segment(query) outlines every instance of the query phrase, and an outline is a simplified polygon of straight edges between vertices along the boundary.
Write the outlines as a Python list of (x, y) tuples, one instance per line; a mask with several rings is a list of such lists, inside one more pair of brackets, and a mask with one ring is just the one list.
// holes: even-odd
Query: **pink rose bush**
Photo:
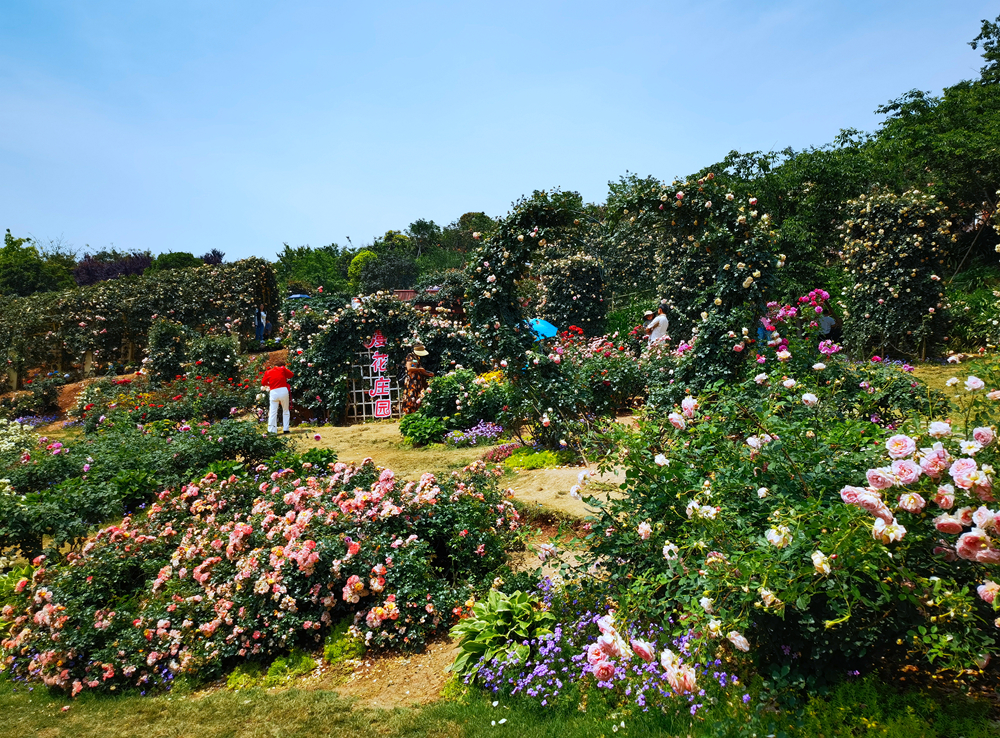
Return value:
[(469, 596), (465, 585), (450, 586), (450, 578), (491, 580), (491, 571), (505, 561), (504, 549), (520, 534), (518, 513), (497, 487), (496, 474), (480, 461), (442, 480), (425, 473), (418, 482), (404, 482), (368, 461), (360, 467), (337, 463), (324, 470), (273, 469), (265, 466), (223, 479), (211, 474), (176, 491), (163, 491), (146, 516), (133, 516), (100, 531), (62, 565), (42, 562), (17, 596), (21, 598), (0, 616), (11, 628), (0, 646), (5, 668), (20, 678), (77, 693), (88, 690), (168, 688), (175, 676), (211, 677), (232, 659), (262, 659), (297, 646), (314, 646), (337, 620), (353, 617), (356, 634), (374, 647), (418, 648), (431, 633), (450, 624), (447, 613)]

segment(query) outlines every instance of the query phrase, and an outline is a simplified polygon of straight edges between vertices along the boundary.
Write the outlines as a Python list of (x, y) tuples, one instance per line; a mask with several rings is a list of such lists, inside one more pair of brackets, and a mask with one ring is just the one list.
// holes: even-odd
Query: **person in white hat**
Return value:
[(648, 324), (644, 330), (649, 337), (649, 341), (650, 345), (663, 341), (667, 338), (667, 332), (669, 325), (669, 321), (666, 316), (666, 304), (661, 302), (658, 309), (657, 314)]
[(406, 376), (404, 382), (404, 389), (401, 404), (401, 411), (403, 415), (415, 412), (419, 407), (419, 400), (427, 385), (428, 378), (436, 375), (420, 366), (420, 359), (429, 354), (421, 342), (415, 342), (406, 361)]

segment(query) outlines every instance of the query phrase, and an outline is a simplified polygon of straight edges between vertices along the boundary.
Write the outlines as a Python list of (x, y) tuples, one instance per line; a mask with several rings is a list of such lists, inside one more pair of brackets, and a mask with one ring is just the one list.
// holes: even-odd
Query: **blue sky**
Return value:
[(586, 201), (604, 201), (608, 182), (629, 171), (671, 179), (719, 160), (730, 150), (800, 148), (829, 142), (842, 128), (875, 129), (875, 107), (914, 88), (934, 91), (979, 74), (980, 58), (967, 44), (1000, 9), (991, 2), (739, 2), (707, 0), (695, 3), (479, 2), (148, 2), (5, 0), (0, 5), (0, 228), (46, 240), (60, 238), (78, 250), (104, 248), (226, 252), (227, 260), (252, 255), (273, 258), (282, 245), (361, 244), (422, 217), (443, 225), (472, 210), (501, 216), (520, 195), (557, 186), (581, 192)]

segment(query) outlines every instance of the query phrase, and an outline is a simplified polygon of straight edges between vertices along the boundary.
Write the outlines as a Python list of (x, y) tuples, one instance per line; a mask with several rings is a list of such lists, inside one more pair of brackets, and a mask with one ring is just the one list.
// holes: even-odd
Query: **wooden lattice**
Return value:
[[(347, 420), (355, 422), (363, 422), (369, 420), (400, 417), (400, 389), (394, 368), (384, 359), (380, 363), (376, 361), (376, 355), (385, 356), (377, 349), (358, 351), (356, 363), (350, 372)], [(378, 365), (384, 366), (384, 371), (375, 371)], [(379, 394), (373, 395), (373, 391)]]

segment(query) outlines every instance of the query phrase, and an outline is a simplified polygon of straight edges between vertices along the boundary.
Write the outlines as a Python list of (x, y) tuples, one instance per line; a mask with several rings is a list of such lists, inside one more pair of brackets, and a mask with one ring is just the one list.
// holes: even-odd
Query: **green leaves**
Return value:
[(522, 591), (516, 591), (509, 596), (496, 590), (490, 590), (485, 600), (478, 602), (473, 606), (471, 615), (461, 621), (451, 629), (451, 636), (459, 639), (459, 654), (449, 670), (461, 675), (471, 672), (482, 658), (486, 663), (494, 659), (516, 658), (522, 661), (527, 658), (531, 651), (530, 641), (551, 632), (550, 627), (555, 621), (555, 616), (541, 608), (541, 603)]

